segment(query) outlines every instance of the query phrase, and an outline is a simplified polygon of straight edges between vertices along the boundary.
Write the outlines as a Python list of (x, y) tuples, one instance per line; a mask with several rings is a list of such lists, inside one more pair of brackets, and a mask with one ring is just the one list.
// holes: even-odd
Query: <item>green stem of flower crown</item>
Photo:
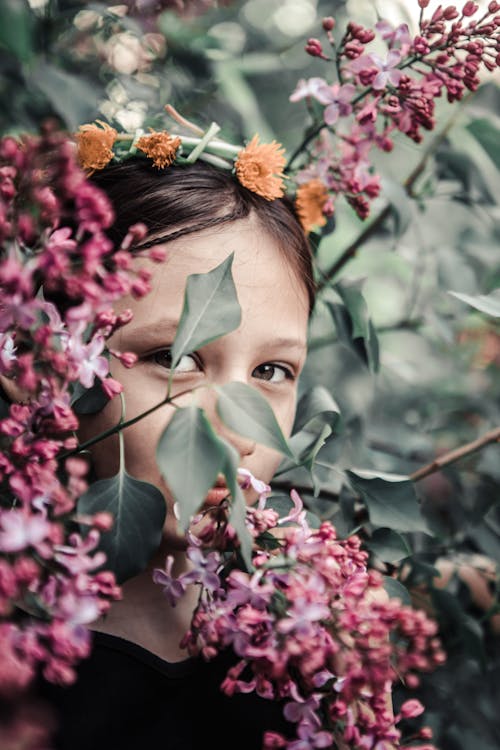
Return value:
[(227, 169), (231, 169), (233, 166), (232, 162), (227, 161), (222, 158), (215, 155), (209, 154), (205, 151), (200, 155), (199, 159), (215, 166)]
[(212, 139), (220, 130), (220, 126), (213, 122), (212, 123), (202, 138), (200, 139), (198, 144), (189, 155), (186, 160), (189, 163), (194, 163), (198, 158), (208, 144)]
[[(237, 146), (217, 139), (212, 139), (210, 142), (210, 149), (234, 155), (238, 153), (242, 148), (241, 144)], [(192, 136), (187, 136), (175, 133), (171, 133), (172, 138), (179, 137), (184, 145), (193, 145), (200, 144), (202, 139)]]

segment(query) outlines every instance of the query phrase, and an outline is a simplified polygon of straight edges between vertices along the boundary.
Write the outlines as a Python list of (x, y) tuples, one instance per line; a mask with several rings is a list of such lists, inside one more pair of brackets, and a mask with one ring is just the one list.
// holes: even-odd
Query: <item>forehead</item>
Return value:
[(287, 258), (286, 250), (263, 228), (255, 216), (182, 237), (166, 244), (167, 258), (162, 264), (156, 264), (142, 258), (134, 261), (136, 267), (145, 267), (152, 271), (152, 291), (140, 300), (125, 297), (116, 307), (117, 311), (126, 307), (132, 308), (135, 322), (147, 318), (151, 323), (155, 316), (164, 317), (165, 312), (178, 319), (181, 313), (186, 282), (189, 275), (205, 273), (213, 269), (234, 252), (232, 273), (243, 314), (251, 314), (256, 319), (268, 316), (290, 319), (294, 317), (299, 325), (307, 327), (308, 311), (308, 295), (304, 282), (299, 278), (296, 267)]

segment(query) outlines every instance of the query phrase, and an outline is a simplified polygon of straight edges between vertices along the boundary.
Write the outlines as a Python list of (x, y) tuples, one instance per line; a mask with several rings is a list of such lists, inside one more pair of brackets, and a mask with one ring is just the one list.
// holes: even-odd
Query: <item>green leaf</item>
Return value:
[(354, 350), (372, 372), (377, 372), (379, 368), (379, 348), (377, 334), (368, 313), (366, 302), (360, 290), (360, 282), (337, 284), (332, 288), (340, 295), (344, 305), (328, 301), (326, 303), (327, 307), (332, 315), (339, 340)]
[(479, 118), (468, 124), (466, 128), (476, 139), (488, 154), (498, 169), (500, 169), (500, 130), (495, 125), (492, 120), (485, 118)]
[(3, 0), (0, 4), (0, 46), (4, 46), (14, 54), (23, 62), (28, 62), (34, 57), (35, 29), (35, 17), (26, 0)]
[(412, 605), (411, 597), (409, 593), (407, 588), (397, 580), (388, 576), (384, 576), (384, 588), (390, 598), (399, 598), (404, 605)]
[(134, 478), (122, 469), (115, 477), (100, 480), (90, 485), (87, 491), (79, 499), (77, 504), (78, 512), (84, 514), (92, 514), (103, 511), (109, 511), (114, 516), (114, 524), (110, 531), (101, 534), (99, 549), (105, 552), (107, 560), (105, 567), (114, 571), (119, 584), (145, 570), (151, 558), (160, 545), (166, 512), (165, 500), (161, 492), (151, 484)]
[(229, 518), (230, 523), (236, 531), (240, 544), (240, 552), (248, 572), (253, 569), (252, 556), (253, 539), (246, 525), (246, 501), (238, 481), (238, 471), (240, 458), (238, 453), (228, 442), (221, 439), (226, 448), (226, 454), (224, 463), (222, 468), (222, 472), (226, 479), (226, 484), (231, 493), (231, 508)]
[(366, 471), (356, 471), (348, 470), (346, 473), (352, 488), (360, 494), (368, 510), (370, 521), (376, 526), (407, 532), (413, 532), (420, 531), (430, 533), (427, 523), (421, 513), (413, 482), (408, 479), (403, 479), (389, 475), (382, 475)]
[(411, 550), (405, 538), (400, 534), (389, 528), (376, 528), (372, 536), (366, 546), (384, 562), (394, 563), (404, 559), (411, 554)]
[(297, 407), (294, 425), (292, 431), (292, 435), (304, 429), (313, 432), (320, 431), (325, 424), (331, 427), (332, 433), (339, 425), (341, 420), (340, 409), (328, 390), (323, 385), (317, 385), (306, 391), (299, 400)]
[(30, 85), (35, 86), (43, 93), (69, 130), (76, 131), (79, 125), (94, 118), (98, 110), (99, 96), (99, 90), (92, 83), (81, 76), (74, 75), (57, 66), (42, 60), (37, 60), (37, 64), (30, 72), (29, 81)]
[(404, 187), (397, 181), (386, 175), (381, 178), (382, 194), (389, 202), (394, 219), (394, 229), (396, 237), (401, 237), (407, 230), (412, 220), (411, 201)]
[(227, 461), (225, 447), (223, 443), (214, 431), (204, 411), (195, 405), (190, 405), (177, 410), (163, 432), (157, 446), (156, 457), (159, 468), (179, 506), (179, 512), (181, 527), (187, 529), (192, 516), (199, 510), (208, 492), (215, 482), (218, 474), (223, 470)]
[(451, 295), (480, 311), (494, 317), (500, 317), (500, 289), (496, 289), (489, 294), (473, 296), (452, 291), (447, 292)]
[(230, 429), (237, 433), (276, 450), (290, 457), (294, 456), (283, 434), (272, 409), (268, 402), (255, 388), (239, 382), (232, 382), (216, 388), (218, 395), (217, 411), (224, 422)]
[(100, 378), (96, 377), (92, 388), (86, 388), (79, 382), (75, 383), (73, 393), (71, 397), (71, 405), (74, 412), (79, 415), (95, 414), (101, 411), (106, 405), (110, 399), (103, 389)]
[(198, 274), (192, 274), (188, 277), (184, 299), (184, 304), (175, 339), (172, 348), (173, 369), (177, 365), (184, 354), (192, 352), (217, 338), (237, 329), (241, 320), (241, 310), (239, 305), (231, 271), (234, 253), (231, 253), (225, 261), (208, 273)]

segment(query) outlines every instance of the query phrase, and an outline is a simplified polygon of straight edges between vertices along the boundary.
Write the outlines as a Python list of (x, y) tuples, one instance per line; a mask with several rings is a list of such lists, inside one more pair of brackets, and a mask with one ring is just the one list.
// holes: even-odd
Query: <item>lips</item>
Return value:
[(213, 488), (207, 493), (205, 500), (205, 505), (219, 505), (230, 493), (230, 492), (226, 485), (225, 479), (223, 475), (219, 475), (215, 483)]

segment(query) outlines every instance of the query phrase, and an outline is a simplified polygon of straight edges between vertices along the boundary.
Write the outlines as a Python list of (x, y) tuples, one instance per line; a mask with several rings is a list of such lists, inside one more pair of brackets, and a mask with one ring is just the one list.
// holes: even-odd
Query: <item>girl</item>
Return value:
[[(122, 298), (116, 310), (132, 309), (134, 318), (109, 339), (109, 348), (136, 354), (137, 364), (128, 369), (114, 359), (110, 372), (123, 385), (127, 419), (137, 416), (164, 398), (170, 376), (179, 407), (193, 398), (205, 410), (217, 432), (232, 444), (238, 453), (241, 467), (269, 483), (281, 458), (280, 453), (228, 430), (216, 414), (214, 390), (199, 386), (240, 381), (255, 388), (267, 399), (285, 436), (290, 435), (295, 413), (298, 378), (305, 361), (308, 321), (315, 297), (310, 248), (291, 203), (285, 198), (268, 200), (243, 187), (231, 172), (203, 163), (157, 170), (143, 159), (135, 158), (96, 173), (92, 179), (109, 195), (117, 216), (110, 234), (118, 246), (129, 226), (139, 221), (147, 225), (149, 235), (138, 246), (165, 246), (167, 259), (159, 265), (138, 257), (133, 263), (153, 271), (152, 291), (142, 299)], [(82, 662), (76, 683), (70, 689), (42, 683), (40, 693), (54, 709), (59, 728), (55, 740), (56, 750), (138, 750), (156, 748), (191, 750), (206, 747), (260, 750), (265, 729), (288, 733), (281, 706), (253, 695), (224, 696), (219, 687), (231, 663), (231, 655), (222, 654), (210, 662), (190, 657), (180, 644), (197, 602), (197, 587), (191, 587), (175, 608), (169, 604), (152, 578), (153, 569), (163, 566), (167, 554), (174, 556), (173, 574), (187, 570), (186, 541), (177, 524), (173, 497), (156, 464), (156, 443), (175, 410), (167, 404), (124, 430), (125, 461), (128, 474), (156, 485), (164, 495), (167, 511), (161, 546), (145, 571), (122, 585), (123, 598), (114, 604), (106, 617), (93, 625), (93, 655)], [(241, 324), (234, 331), (182, 357), (172, 374), (170, 349), (181, 313), (187, 276), (208, 272), (233, 253), (232, 273), (241, 309)], [(92, 469), (97, 479), (113, 476), (118, 471), (118, 437), (114, 435), (95, 444), (91, 450)], [(79, 440), (83, 442), (116, 424), (120, 417), (120, 400), (114, 398), (97, 414), (80, 417)], [(229, 494), (222, 474), (205, 498), (205, 507), (217, 505)], [(257, 495), (251, 488), (244, 490), (246, 503), (254, 502)]]

